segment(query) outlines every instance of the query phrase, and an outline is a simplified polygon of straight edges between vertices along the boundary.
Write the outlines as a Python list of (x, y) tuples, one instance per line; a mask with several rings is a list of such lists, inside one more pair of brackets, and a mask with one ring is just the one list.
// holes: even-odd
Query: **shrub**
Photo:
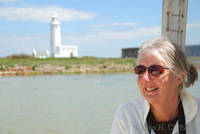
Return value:
[(38, 66), (37, 65), (33, 65), (32, 68), (33, 71), (36, 71), (36, 69)]
[(108, 67), (105, 65), (103, 65), (102, 68), (106, 69)]
[(0, 65), (0, 71), (2, 71), (6, 69), (6, 66), (4, 65)]
[(6, 57), (8, 59), (26, 59), (33, 58), (33, 56), (32, 55), (24, 54), (20, 54), (16, 55), (18, 54), (14, 54)]
[(67, 65), (66, 64), (65, 69), (70, 69), (71, 67), (71, 65)]

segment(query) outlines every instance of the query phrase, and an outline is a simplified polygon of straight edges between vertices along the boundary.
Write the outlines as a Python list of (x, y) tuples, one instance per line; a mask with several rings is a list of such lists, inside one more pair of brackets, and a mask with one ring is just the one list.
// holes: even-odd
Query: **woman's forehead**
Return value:
[(151, 65), (156, 64), (161, 65), (165, 65), (164, 58), (158, 51), (154, 50), (149, 50), (147, 51), (148, 50), (144, 51), (141, 53), (139, 58), (138, 61), (139, 64), (146, 64)]

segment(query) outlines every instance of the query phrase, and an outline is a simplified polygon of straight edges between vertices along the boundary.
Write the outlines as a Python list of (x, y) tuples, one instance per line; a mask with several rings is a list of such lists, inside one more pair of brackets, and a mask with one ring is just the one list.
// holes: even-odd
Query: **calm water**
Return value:
[[(136, 84), (136, 77), (132, 74), (116, 74), (112, 75), (68, 75), (46, 76), (24, 77), (0, 77), (0, 133), (5, 134), (109, 134), (113, 118), (113, 114), (117, 106), (125, 102), (130, 101), (140, 96), (139, 90)], [(200, 81), (197, 84), (188, 90), (194, 95), (200, 97)]]

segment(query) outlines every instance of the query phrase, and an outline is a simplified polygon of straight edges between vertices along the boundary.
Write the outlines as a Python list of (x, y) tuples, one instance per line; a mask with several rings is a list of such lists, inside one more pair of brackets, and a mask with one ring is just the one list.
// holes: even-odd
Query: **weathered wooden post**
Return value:
[(185, 46), (186, 30), (187, 12), (188, 0), (163, 0), (162, 17), (162, 28), (161, 33), (162, 31), (162, 36), (166, 37), (173, 43), (181, 46), (182, 50), (185, 51)]

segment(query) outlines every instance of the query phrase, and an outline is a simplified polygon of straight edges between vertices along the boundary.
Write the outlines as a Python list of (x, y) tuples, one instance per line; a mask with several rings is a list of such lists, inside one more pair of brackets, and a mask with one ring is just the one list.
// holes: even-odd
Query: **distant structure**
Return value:
[[(186, 54), (187, 56), (192, 57), (200, 57), (200, 45), (187, 45), (185, 46)], [(139, 48), (123, 48), (121, 52), (122, 52), (122, 58), (137, 57), (137, 55)]]
[(137, 55), (139, 48), (123, 48), (122, 51), (122, 58), (135, 57), (137, 57)]
[(78, 57), (78, 47), (76, 46), (63, 46), (61, 43), (61, 36), (60, 23), (58, 19), (58, 16), (56, 12), (53, 12), (51, 19), (50, 27), (51, 33), (51, 41), (50, 39), (51, 45), (51, 57), (59, 58), (70, 57)]
[(187, 56), (200, 57), (200, 44), (198, 45), (186, 45), (186, 54)]
[(48, 50), (42, 51), (44, 50), (33, 50), (32, 53), (35, 58), (46, 58), (50, 57), (61, 58), (78, 57), (78, 47), (76, 46), (63, 46), (61, 43), (61, 36), (60, 23), (58, 19), (58, 16), (56, 12), (53, 12), (52, 17), (51, 15), (50, 30), (50, 53)]
[(44, 51), (38, 50), (33, 50), (32, 53), (35, 58), (40, 58), (44, 59), (50, 57), (50, 54), (48, 50)]

